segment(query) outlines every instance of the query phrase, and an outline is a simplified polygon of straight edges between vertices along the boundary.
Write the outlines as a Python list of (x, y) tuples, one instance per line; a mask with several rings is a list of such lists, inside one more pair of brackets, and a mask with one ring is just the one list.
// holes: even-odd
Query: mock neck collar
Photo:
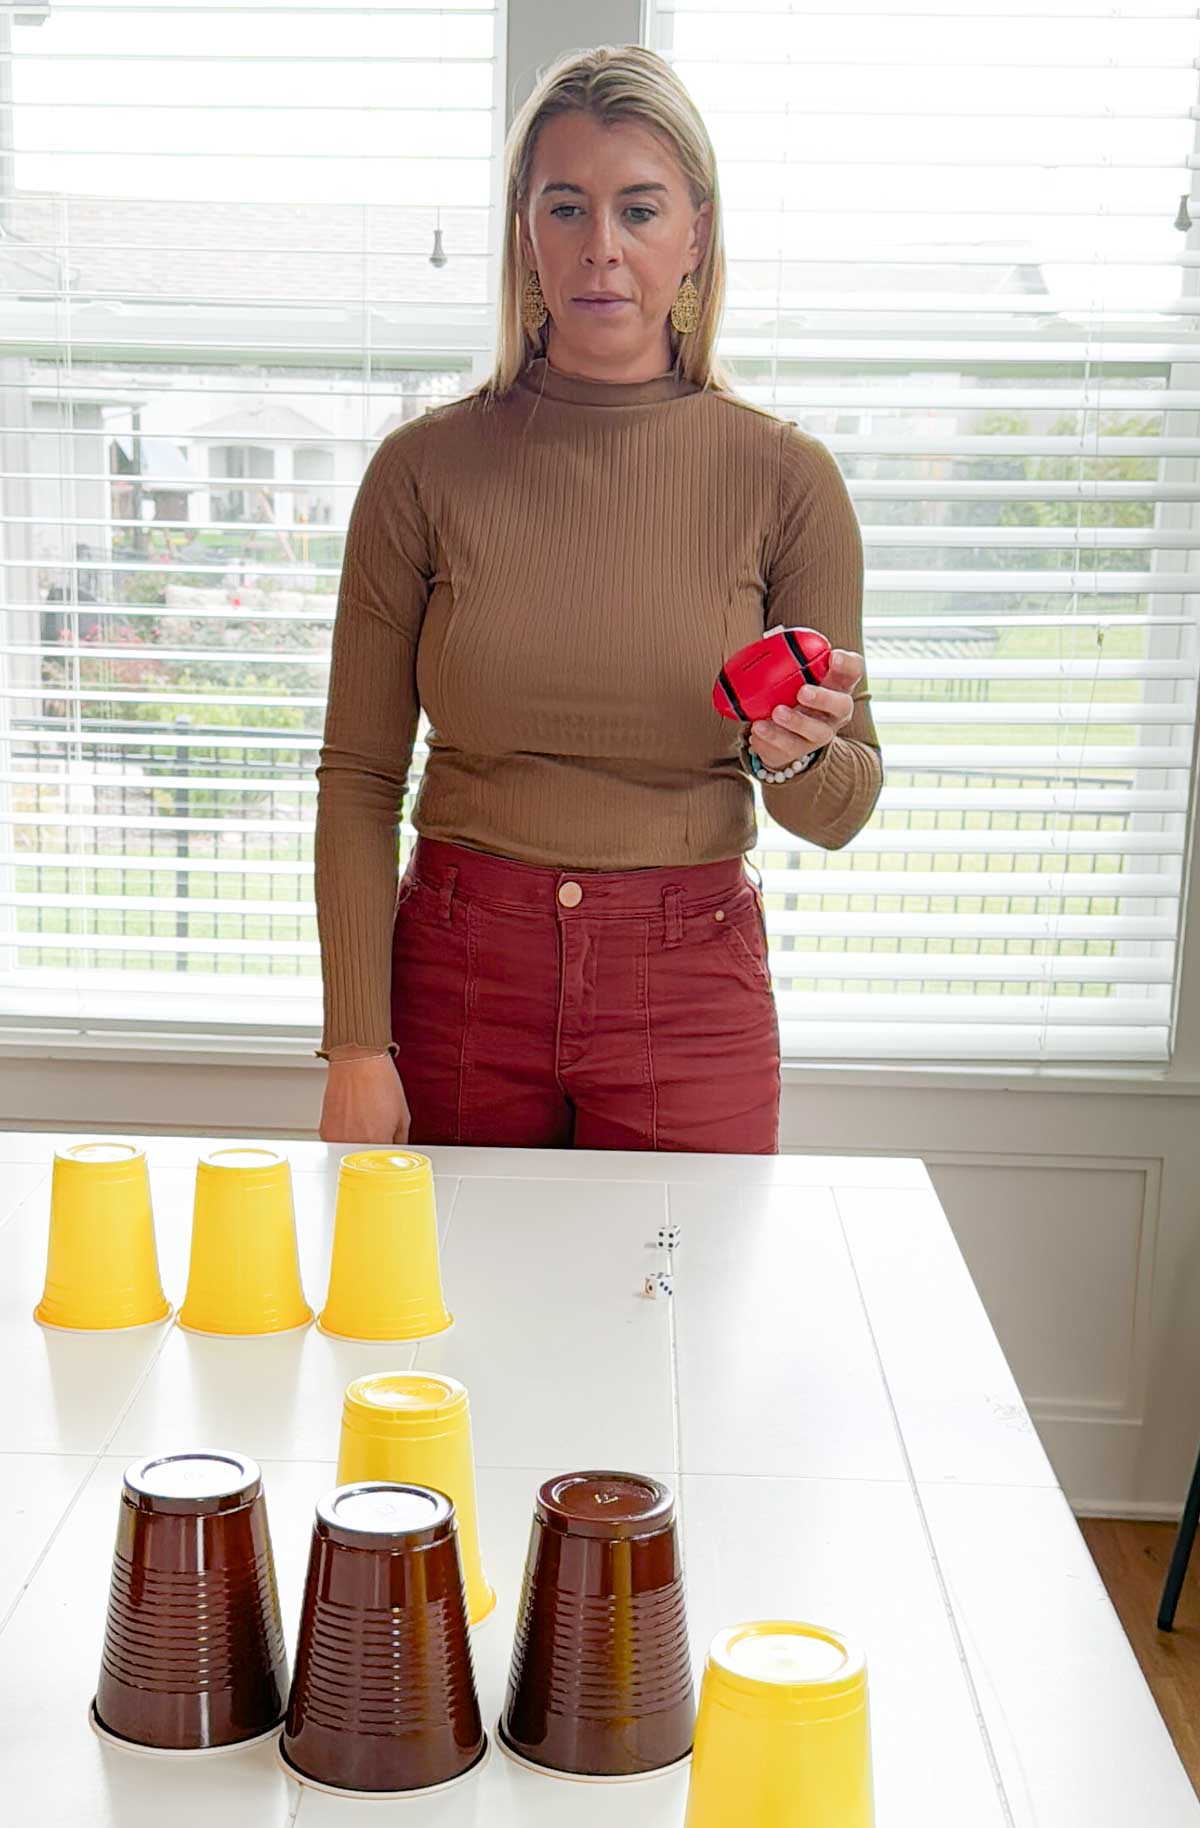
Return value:
[(518, 384), (536, 395), (572, 404), (603, 407), (644, 405), (687, 397), (702, 390), (698, 383), (687, 380), (673, 371), (644, 380), (632, 382), (608, 381), (566, 373), (551, 366), (545, 356), (539, 355), (531, 359), (517, 377)]

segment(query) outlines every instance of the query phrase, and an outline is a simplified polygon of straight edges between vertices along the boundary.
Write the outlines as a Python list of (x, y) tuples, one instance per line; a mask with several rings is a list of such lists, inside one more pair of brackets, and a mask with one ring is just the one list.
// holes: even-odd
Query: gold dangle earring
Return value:
[(670, 321), (674, 329), (682, 335), (695, 331), (699, 325), (701, 313), (699, 294), (689, 274), (680, 287), (670, 311)]
[(536, 333), (546, 321), (548, 313), (544, 297), (541, 290), (539, 277), (536, 270), (531, 270), (525, 280), (521, 300), (521, 315), (524, 328), (532, 334)]

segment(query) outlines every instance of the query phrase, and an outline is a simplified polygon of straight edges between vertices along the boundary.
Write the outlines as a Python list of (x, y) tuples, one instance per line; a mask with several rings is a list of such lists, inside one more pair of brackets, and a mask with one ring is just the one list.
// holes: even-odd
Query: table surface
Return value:
[[(90, 1730), (122, 1469), (140, 1454), (210, 1445), (239, 1448), (262, 1463), (289, 1650), (293, 1647), (315, 1500), (334, 1483), (342, 1392), (349, 1378), (378, 1369), (435, 1368), (463, 1379), (471, 1395), (483, 1558), (500, 1604), (473, 1636), (477, 1679), (489, 1733), (501, 1706), (534, 1491), (552, 1473), (596, 1466), (662, 1476), (679, 1499), (696, 1670), (715, 1631), (742, 1618), (793, 1615), (854, 1634), (867, 1649), (878, 1828), (1171, 1828), (1200, 1825), (1200, 1808), (1029, 1418), (922, 1164), (913, 1158), (707, 1155), (432, 1148), (446, 1295), (457, 1324), (443, 1339), (397, 1349), (335, 1341), (312, 1329), (279, 1338), (216, 1341), (166, 1326), (111, 1337), (47, 1332), (30, 1318), (42, 1286), (53, 1148), (80, 1137), (6, 1132), (0, 1138), (0, 1787), (13, 1823), (132, 1828), (306, 1828), (391, 1820), (456, 1828), (680, 1828), (687, 1771), (632, 1786), (584, 1785), (527, 1772), (494, 1749), (478, 1777), (440, 1796), (368, 1804), (301, 1789), (278, 1769), (271, 1746), (190, 1762), (149, 1758), (104, 1746)], [(183, 1299), (196, 1157), (230, 1138), (147, 1137), (160, 1263), (168, 1299)], [(340, 1146), (288, 1141), (304, 1284), (314, 1308), (324, 1298)], [(664, 1263), (656, 1235), (666, 1222), (681, 1227), (671, 1300), (645, 1298), (644, 1276)]]

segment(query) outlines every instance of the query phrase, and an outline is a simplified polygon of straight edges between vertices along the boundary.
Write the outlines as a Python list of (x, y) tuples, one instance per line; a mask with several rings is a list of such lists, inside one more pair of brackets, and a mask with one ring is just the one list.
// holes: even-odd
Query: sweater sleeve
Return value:
[(343, 1059), (391, 1050), (391, 946), (398, 872), (398, 829), (420, 710), (415, 681), (416, 649), (434, 567), (434, 538), (422, 508), (411, 458), (411, 427), (402, 427), (385, 438), (368, 463), (350, 512), (338, 593), (323, 741), (319, 759), (314, 855), (315, 894), (324, 990), (322, 1057)]
[[(833, 647), (862, 654), (863, 544), (855, 509), (835, 457), (821, 441), (785, 421), (781, 437), (779, 522), (768, 565), (765, 627), (811, 626), (825, 634)], [(868, 679), (865, 672), (854, 693), (853, 718), (802, 774), (783, 784), (763, 783), (764, 804), (771, 818), (783, 828), (825, 849), (840, 849), (868, 822), (883, 784), (882, 758), (871, 713)]]

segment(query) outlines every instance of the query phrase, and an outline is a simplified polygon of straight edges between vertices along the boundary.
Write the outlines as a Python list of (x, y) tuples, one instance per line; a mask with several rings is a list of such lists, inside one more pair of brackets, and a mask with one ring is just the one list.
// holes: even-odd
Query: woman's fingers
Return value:
[(853, 688), (863, 676), (864, 664), (862, 655), (846, 650), (834, 650), (825, 684), (818, 686), (802, 686), (795, 706), (780, 705), (775, 708), (770, 719), (755, 721), (751, 726), (752, 748), (768, 768), (784, 768), (816, 748), (825, 746), (852, 718), (854, 707)]
[(752, 725), (752, 748), (768, 768), (776, 769), (788, 766), (827, 738), (809, 740), (798, 735), (794, 736), (773, 722)]
[(776, 748), (789, 747), (788, 761), (795, 760), (809, 749), (827, 744), (849, 720), (853, 711), (853, 702), (847, 695), (822, 691), (828, 710), (817, 707), (776, 707), (771, 719), (756, 721), (752, 726), (752, 733), (760, 742), (773, 744)]
[(862, 677), (862, 654), (848, 654), (836, 648), (825, 685), (801, 685), (794, 707), (778, 703), (770, 718), (757, 718), (750, 728), (753, 750), (769, 768), (786, 768), (809, 753), (809, 749), (820, 749), (833, 739), (851, 720), (854, 710), (851, 690)]
[(865, 670), (864, 656), (854, 651), (848, 650), (832, 650), (830, 668), (825, 678), (825, 687), (844, 692), (851, 692), (861, 679)]

